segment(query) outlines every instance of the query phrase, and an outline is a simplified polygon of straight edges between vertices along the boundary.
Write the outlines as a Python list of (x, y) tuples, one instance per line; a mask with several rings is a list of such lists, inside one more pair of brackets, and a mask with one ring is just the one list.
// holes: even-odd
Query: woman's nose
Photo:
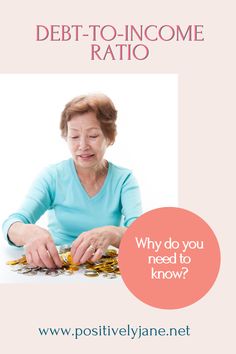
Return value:
[(79, 142), (79, 148), (80, 150), (84, 150), (88, 148), (88, 143), (86, 137), (81, 137), (80, 141)]

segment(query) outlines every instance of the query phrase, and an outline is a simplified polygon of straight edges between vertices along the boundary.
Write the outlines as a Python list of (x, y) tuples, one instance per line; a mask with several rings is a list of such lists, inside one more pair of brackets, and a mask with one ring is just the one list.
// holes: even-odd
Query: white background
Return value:
[[(1, 103), (0, 107), (1, 123), (1, 185), (1, 221), (18, 208), (33, 180), (44, 167), (70, 157), (66, 142), (61, 138), (59, 127), (60, 115), (66, 103), (76, 96), (88, 93), (100, 92), (109, 96), (113, 101), (118, 111), (118, 134), (115, 144), (108, 148), (106, 155), (107, 159), (118, 165), (132, 169), (140, 185), (144, 211), (163, 206), (177, 206), (177, 192), (178, 187), (177, 170), (177, 75), (133, 74), (129, 75), (103, 74), (75, 74), (29, 75), (13, 74), (11, 75), (0, 75), (0, 91)], [(40, 222), (45, 224), (45, 218)]]

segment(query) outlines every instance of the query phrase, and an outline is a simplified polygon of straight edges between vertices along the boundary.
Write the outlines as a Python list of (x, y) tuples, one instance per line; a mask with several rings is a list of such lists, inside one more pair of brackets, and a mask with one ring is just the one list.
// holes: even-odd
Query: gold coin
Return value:
[(11, 261), (7, 261), (6, 264), (9, 265), (15, 265), (19, 264), (19, 261), (17, 260), (13, 260)]
[(70, 265), (67, 269), (71, 271), (78, 271), (79, 270), (79, 266), (75, 265)]
[(117, 256), (117, 251), (113, 249), (109, 249), (106, 251), (106, 255), (112, 257)]
[(24, 264), (26, 264), (27, 263), (26, 258), (26, 256), (22, 256), (21, 258), (15, 260), (7, 261), (6, 264), (9, 265)]
[(85, 276), (90, 277), (95, 277), (99, 276), (99, 273), (96, 271), (90, 270), (86, 270), (84, 273)]

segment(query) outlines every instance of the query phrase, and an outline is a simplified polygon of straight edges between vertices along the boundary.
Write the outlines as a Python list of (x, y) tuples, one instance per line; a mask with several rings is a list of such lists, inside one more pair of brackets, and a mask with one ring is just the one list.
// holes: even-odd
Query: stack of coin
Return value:
[(81, 265), (74, 264), (72, 258), (69, 245), (64, 245), (59, 247), (58, 251), (62, 262), (62, 268), (52, 269), (43, 268), (39, 267), (33, 267), (27, 264), (26, 256), (24, 254), (21, 258), (14, 260), (9, 261), (5, 264), (11, 266), (11, 270), (16, 272), (20, 274), (28, 275), (32, 275), (41, 274), (52, 276), (67, 275), (72, 275), (76, 273), (80, 268), (83, 274), (88, 277), (96, 277), (101, 274), (105, 277), (109, 279), (115, 279), (120, 273), (117, 258), (118, 255), (116, 250), (112, 249), (108, 249), (101, 259), (94, 263), (90, 262), (87, 262)]

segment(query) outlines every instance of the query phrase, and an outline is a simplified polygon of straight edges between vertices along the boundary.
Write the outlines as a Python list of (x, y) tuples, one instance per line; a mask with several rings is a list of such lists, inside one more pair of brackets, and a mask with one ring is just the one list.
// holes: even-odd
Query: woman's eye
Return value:
[(99, 135), (94, 136), (96, 135), (92, 136), (89, 137), (91, 138), (97, 138), (98, 136)]
[(74, 139), (77, 139), (79, 137), (77, 136), (74, 136), (70, 138)]

